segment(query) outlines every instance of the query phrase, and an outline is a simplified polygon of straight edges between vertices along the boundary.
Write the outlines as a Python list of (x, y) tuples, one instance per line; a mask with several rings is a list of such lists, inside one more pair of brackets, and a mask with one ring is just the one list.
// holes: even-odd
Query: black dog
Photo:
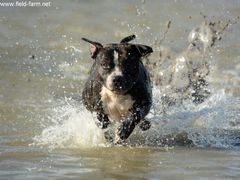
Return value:
[[(143, 119), (148, 113), (152, 104), (152, 92), (150, 79), (148, 73), (142, 63), (141, 58), (148, 55), (153, 52), (151, 47), (138, 44), (133, 44), (127, 43), (135, 38), (135, 35), (124, 38), (120, 43), (109, 44), (104, 47), (100, 43), (91, 41), (84, 38), (81, 39), (91, 44), (90, 46), (91, 57), (95, 60), (90, 72), (90, 76), (85, 85), (82, 96), (83, 102), (87, 109), (92, 112), (97, 112), (98, 126), (103, 129), (107, 128), (110, 123), (119, 122), (121, 123), (116, 132), (115, 143), (121, 143), (130, 136), (137, 124), (140, 123), (140, 127), (142, 130), (146, 130), (150, 128), (150, 122)], [(106, 139), (112, 141), (114, 140), (105, 135)]]

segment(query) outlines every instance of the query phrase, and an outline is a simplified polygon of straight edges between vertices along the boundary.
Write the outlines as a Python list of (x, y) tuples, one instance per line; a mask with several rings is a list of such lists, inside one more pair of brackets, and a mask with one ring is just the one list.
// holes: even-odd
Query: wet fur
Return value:
[[(115, 140), (115, 143), (120, 143), (129, 137), (137, 124), (144, 119), (144, 118), (148, 113), (152, 104), (152, 99), (151, 82), (148, 73), (141, 60), (143, 56), (152, 52), (150, 47), (142, 45), (126, 44), (126, 41), (132, 38), (126, 37), (123, 44), (111, 44), (104, 47), (101, 44), (85, 39), (84, 40), (94, 45), (96, 49), (92, 53), (92, 58), (95, 60), (90, 72), (90, 75), (85, 85), (82, 95), (82, 99), (84, 104), (89, 111), (97, 113), (97, 118), (98, 120), (97, 125), (103, 129), (107, 128), (110, 123), (120, 122), (121, 125), (117, 128)], [(125, 72), (122, 78), (125, 78), (122, 84), (123, 88), (117, 89), (111, 89), (111, 79), (122, 73), (114, 73), (115, 69)], [(103, 70), (101, 63), (108, 63), (110, 58), (114, 63), (118, 62), (118, 65), (113, 65), (112, 71)], [(117, 60), (115, 49), (117, 50), (120, 54)], [(126, 74), (127, 71), (130, 74)], [(126, 64), (127, 62), (131, 64)]]

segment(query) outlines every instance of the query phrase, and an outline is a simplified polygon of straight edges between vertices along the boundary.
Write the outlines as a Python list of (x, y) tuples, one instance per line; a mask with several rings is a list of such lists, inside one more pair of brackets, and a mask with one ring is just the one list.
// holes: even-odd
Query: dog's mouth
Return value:
[(113, 89), (113, 93), (114, 92), (117, 94), (126, 94), (124, 93), (128, 92), (129, 89), (126, 89), (121, 86), (119, 87), (117, 87)]
[(127, 93), (127, 91), (130, 89), (125, 89), (121, 86), (117, 87), (113, 87), (113, 88), (106, 87), (106, 88), (116, 94), (122, 94), (120, 95)]
[(133, 86), (129, 86), (129, 87), (118, 85), (120, 86), (113, 86), (111, 87), (105, 86), (106, 88), (115, 94), (117, 94), (122, 95), (127, 93), (132, 87)]

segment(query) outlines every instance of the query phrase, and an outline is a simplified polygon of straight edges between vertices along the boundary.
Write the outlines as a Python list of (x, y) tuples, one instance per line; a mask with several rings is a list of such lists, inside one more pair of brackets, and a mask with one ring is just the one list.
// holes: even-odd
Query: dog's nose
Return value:
[(117, 76), (116, 77), (115, 76), (113, 80), (113, 84), (116, 88), (116, 86), (121, 86), (121, 85), (123, 81), (123, 77), (121, 76)]

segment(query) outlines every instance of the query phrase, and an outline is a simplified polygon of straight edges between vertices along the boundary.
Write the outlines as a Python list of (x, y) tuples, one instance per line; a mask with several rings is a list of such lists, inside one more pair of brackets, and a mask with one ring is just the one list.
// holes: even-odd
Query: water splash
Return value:
[(82, 104), (76, 104), (76, 101), (72, 100), (65, 101), (60, 102), (61, 105), (59, 106), (59, 101), (56, 105), (51, 116), (51, 121), (48, 127), (45, 128), (40, 135), (34, 137), (34, 141), (33, 145), (35, 145), (50, 148), (48, 149), (63, 148), (72, 148), (79, 147), (83, 148), (101, 146), (104, 141), (103, 135), (101, 130), (97, 128), (94, 122), (96, 118), (92, 114), (85, 109)]
[[(215, 90), (212, 94), (203, 104), (197, 105), (192, 102), (188, 100), (184, 101), (182, 106), (173, 106), (171, 111), (166, 114), (155, 114), (150, 120), (155, 123), (151, 133), (147, 137), (151, 145), (161, 145), (191, 145), (199, 147), (233, 148), (238, 148), (240, 141), (240, 134), (238, 120), (240, 116), (239, 111), (240, 108), (239, 103), (240, 99), (232, 96), (228, 94), (226, 94), (224, 90)], [(156, 101), (157, 99), (154, 100), (155, 107), (159, 108), (161, 105), (161, 101)], [(155, 89), (153, 93), (159, 97), (160, 91)], [(159, 109), (154, 112), (161, 112)]]
[[(202, 147), (230, 148), (234, 148), (240, 145), (240, 122), (238, 122), (240, 118), (239, 109), (240, 99), (237, 99), (225, 94), (224, 90), (215, 91), (215, 93), (206, 101), (202, 104), (197, 106), (191, 102), (185, 102), (185, 106), (175, 106), (167, 114), (163, 114), (161, 110), (161, 102), (159, 99), (160, 89), (154, 88), (153, 93), (154, 105), (148, 118), (152, 123), (151, 129), (143, 133), (138, 127), (127, 141), (128, 146), (151, 146), (156, 147), (182, 145)], [(73, 100), (64, 100), (59, 107), (59, 102), (56, 103), (56, 106), (52, 115), (50, 125), (44, 129), (41, 134), (35, 137), (33, 145), (44, 147), (51, 149), (60, 148), (88, 148), (102, 146), (108, 146), (104, 138), (102, 130), (98, 128), (95, 124), (96, 117), (87, 111), (82, 104)]]
[[(198, 27), (193, 29), (188, 37), (190, 45), (179, 54), (173, 52), (170, 48), (158, 47), (159, 55), (158, 62), (150, 61), (153, 64), (146, 64), (153, 74), (154, 87), (153, 90), (153, 106), (150, 113), (147, 118), (152, 122), (152, 126), (150, 130), (143, 132), (137, 127), (134, 132), (127, 141), (127, 144), (131, 146), (152, 146), (156, 147), (165, 146), (173, 146), (178, 145), (204, 147), (227, 148), (235, 148), (240, 146), (240, 115), (239, 111), (240, 107), (240, 98), (226, 93), (224, 89), (217, 89), (207, 84), (199, 84), (195, 87), (194, 82), (204, 82), (201, 78), (207, 78), (209, 69), (205, 62), (214, 59), (208, 51), (214, 44), (217, 37), (215, 32), (220, 32), (213, 29), (213, 23), (203, 23)], [(54, 101), (54, 108), (48, 126), (43, 129), (41, 134), (35, 137), (33, 145), (46, 147), (50, 149), (61, 148), (81, 148), (101, 146), (107, 146), (103, 134), (102, 130), (97, 128), (95, 124), (96, 117), (87, 111), (83, 106), (81, 102), (71, 99), (58, 99)], [(194, 100), (192, 95), (198, 91), (200, 86), (201, 92), (205, 95), (203, 99), (197, 103)], [(65, 66), (61, 66), (61, 69), (66, 73)], [(192, 82), (191, 86), (187, 85)], [(70, 68), (70, 76), (72, 76)]]

